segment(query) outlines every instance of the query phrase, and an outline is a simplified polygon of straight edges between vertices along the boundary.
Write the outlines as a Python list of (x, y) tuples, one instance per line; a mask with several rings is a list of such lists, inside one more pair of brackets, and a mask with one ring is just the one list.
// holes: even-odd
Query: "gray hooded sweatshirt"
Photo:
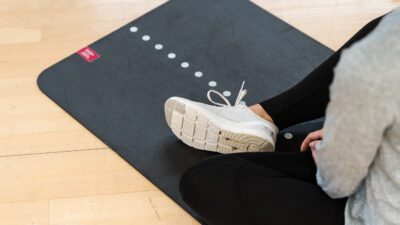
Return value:
[(333, 198), (349, 197), (347, 203), (345, 211), (345, 223), (349, 225), (381, 225), (400, 224), (400, 7), (384, 17), (377, 27), (365, 38), (343, 51), (339, 62), (334, 71), (336, 75), (330, 88), (330, 102), (327, 109), (324, 127), (324, 139), (317, 146), (316, 160), (318, 165), (317, 178), (318, 183), (327, 194)]

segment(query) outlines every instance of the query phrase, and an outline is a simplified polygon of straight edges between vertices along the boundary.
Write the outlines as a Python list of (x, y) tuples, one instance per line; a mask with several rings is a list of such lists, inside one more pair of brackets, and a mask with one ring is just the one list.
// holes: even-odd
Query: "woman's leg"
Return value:
[[(228, 225), (265, 224), (275, 225), (318, 224), (325, 224), (340, 225), (344, 224), (344, 210), (346, 199), (330, 199), (318, 186), (315, 181), (316, 169), (310, 152), (288, 153), (278, 152), (274, 153), (248, 153), (217, 156), (200, 162), (186, 171), (181, 180), (180, 189), (183, 199), (209, 224)], [(326, 106), (329, 100), (329, 86), (333, 79), (333, 70), (339, 59), (341, 51), (367, 35), (376, 27), (381, 18), (372, 21), (363, 28), (340, 49), (298, 84), (287, 91), (273, 98), (260, 103), (263, 111), (267, 117), (271, 116), (275, 123), (282, 128), (298, 123), (324, 116)], [(251, 108), (256, 109), (257, 105)]]
[(305, 78), (296, 85), (285, 92), (262, 102), (258, 105), (252, 107), (259, 115), (262, 114), (267, 120), (269, 116), (279, 128), (286, 128), (285, 127), (310, 120), (319, 118), (324, 116), (326, 107), (329, 101), (329, 87), (333, 79), (334, 74), (333, 70), (339, 60), (342, 50), (346, 48), (368, 35), (379, 23), (382, 17), (379, 17), (366, 25), (336, 52), (325, 61)]
[(324, 193), (315, 182), (315, 175), (316, 169), (310, 152), (303, 153), (247, 153), (228, 155), (222, 155), (204, 160), (187, 170), (181, 179), (180, 190), (183, 198), (190, 207), (195, 210), (204, 221), (210, 225), (262, 224), (277, 225), (295, 225), (299, 224), (318, 225), (322, 224), (333, 225), (344, 225), (344, 210), (346, 199), (332, 200)]

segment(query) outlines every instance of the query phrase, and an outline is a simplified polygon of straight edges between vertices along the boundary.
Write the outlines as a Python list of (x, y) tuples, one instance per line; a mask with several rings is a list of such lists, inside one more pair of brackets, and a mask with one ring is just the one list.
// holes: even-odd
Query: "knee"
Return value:
[[(209, 223), (224, 224), (221, 220), (224, 216), (224, 214), (231, 214), (233, 207), (238, 207), (233, 204), (235, 197), (234, 188), (235, 176), (237, 171), (245, 161), (240, 158), (227, 155), (224, 155), (204, 160), (187, 169), (180, 179), (180, 192), (183, 199), (202, 219)], [(222, 220), (227, 220), (227, 217)]]
[(181, 194), (185, 201), (188, 200), (190, 201), (193, 197), (199, 197), (204, 194), (209, 194), (210, 189), (221, 188), (221, 186), (226, 184), (226, 180), (233, 176), (232, 175), (243, 162), (243, 160), (239, 158), (227, 155), (221, 155), (223, 156), (213, 157), (209, 159), (203, 160), (187, 169), (184, 173), (181, 178), (179, 187)]

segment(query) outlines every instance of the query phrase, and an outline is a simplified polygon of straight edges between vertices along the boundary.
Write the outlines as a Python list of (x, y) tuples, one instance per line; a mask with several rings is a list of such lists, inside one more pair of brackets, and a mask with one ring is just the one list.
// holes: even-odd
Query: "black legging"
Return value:
[[(210, 225), (236, 225), (257, 224), (280, 225), (343, 225), (346, 199), (330, 199), (315, 182), (316, 169), (310, 151), (293, 153), (278, 152), (270, 153), (242, 153), (227, 155), (220, 155), (201, 161), (187, 170), (181, 178), (180, 191), (183, 198), (190, 207), (195, 210), (204, 222)], [(339, 59), (341, 51), (370, 33), (380, 21), (381, 17), (370, 22), (349, 40), (346, 44), (299, 83), (287, 91), (273, 98), (260, 103), (271, 116), (280, 129), (302, 122), (323, 117), (329, 98), (329, 87), (333, 79), (333, 70)]]
[(379, 23), (382, 17), (380, 17), (370, 22), (359, 31), (336, 52), (325, 61), (300, 82), (288, 90), (270, 99), (264, 101), (260, 103), (261, 105), (273, 119), (275, 124), (282, 129), (289, 126), (303, 122), (323, 117), (329, 100), (329, 87), (333, 80), (334, 74), (333, 70), (339, 60), (342, 50), (348, 47), (368, 35)]

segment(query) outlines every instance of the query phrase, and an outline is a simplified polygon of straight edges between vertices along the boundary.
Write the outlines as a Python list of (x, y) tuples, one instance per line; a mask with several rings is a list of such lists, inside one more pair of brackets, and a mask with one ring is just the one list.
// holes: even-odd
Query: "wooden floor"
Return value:
[[(49, 224), (82, 225), (158, 224), (185, 225), (198, 223), (134, 169), (98, 139), (41, 93), (36, 84), (36, 78), (41, 71), (90, 43), (165, 2), (165, 0), (52, 0), (0, 0), (0, 225), (45, 225)], [(333, 49), (337, 49), (343, 43), (355, 32), (368, 21), (400, 5), (400, 0), (302, 0), (255, 0), (256, 3)]]

